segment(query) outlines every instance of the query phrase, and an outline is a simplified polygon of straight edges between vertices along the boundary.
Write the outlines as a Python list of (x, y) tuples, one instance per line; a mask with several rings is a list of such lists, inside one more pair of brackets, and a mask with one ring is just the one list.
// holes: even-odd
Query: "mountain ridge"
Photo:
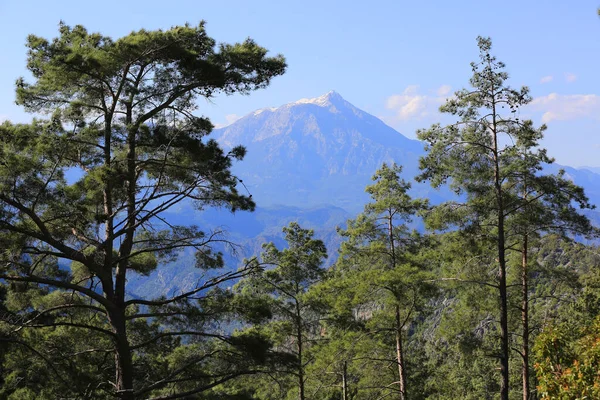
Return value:
[[(401, 177), (410, 181), (418, 172), (418, 158), (424, 154), (423, 143), (405, 137), (375, 117), (355, 107), (335, 92), (251, 113), (227, 127), (215, 130), (213, 137), (226, 149), (240, 144), (246, 146), (248, 153), (244, 160), (234, 165), (233, 173), (244, 181), (257, 204), (255, 213), (241, 212), (231, 214), (224, 210), (209, 209), (199, 212), (189, 204), (183, 204), (179, 210), (172, 210), (164, 214), (171, 224), (195, 224), (206, 230), (223, 230), (227, 232), (226, 239), (238, 244), (237, 254), (230, 254), (223, 245), (215, 250), (225, 251), (227, 269), (236, 269), (243, 258), (259, 254), (263, 243), (272, 241), (278, 246), (285, 245), (281, 229), (292, 221), (315, 230), (316, 237), (324, 240), (330, 256), (328, 263), (334, 262), (341, 239), (335, 229), (360, 212), (369, 200), (364, 188), (371, 183), (371, 177), (383, 162), (395, 162), (405, 168)], [(182, 289), (194, 283), (204, 272), (193, 267), (193, 254), (183, 254), (180, 261), (161, 266), (147, 280), (131, 277), (134, 294), (163, 293)], [(590, 170), (550, 164), (544, 170), (553, 174), (564, 168), (567, 177), (584, 187), (592, 203), (600, 205), (600, 175)], [(413, 183), (412, 195), (429, 199), (433, 204), (456, 198), (448, 188), (432, 189), (429, 183)], [(595, 221), (600, 221), (600, 212), (586, 210), (586, 215)], [(376, 132), (367, 131), (372, 126)]]
[[(248, 149), (246, 158), (232, 169), (242, 179), (259, 204), (270, 206), (277, 204), (301, 207), (318, 204), (331, 204), (345, 209), (353, 213), (359, 212), (368, 199), (363, 189), (371, 182), (370, 178), (383, 162), (396, 163), (403, 166), (403, 179), (412, 180), (418, 173), (419, 158), (425, 154), (423, 142), (406, 137), (376, 117), (351, 104), (334, 90), (317, 97), (302, 99), (276, 107), (260, 109), (250, 113), (229, 125), (215, 130), (213, 136), (225, 149), (241, 144)], [(549, 173), (555, 173), (562, 168), (574, 182), (584, 187), (592, 203), (600, 205), (600, 168), (578, 168), (551, 163), (544, 169)], [(413, 196), (426, 197), (435, 203), (451, 199), (455, 195), (446, 188), (435, 190), (426, 183), (413, 183)]]
[(423, 152), (423, 146), (421, 142), (407, 138), (377, 118), (354, 106), (334, 90), (316, 98), (301, 100), (274, 108), (261, 109), (246, 115), (229, 126), (214, 130), (213, 137), (227, 150), (238, 144), (244, 145), (248, 149), (246, 158), (232, 169), (242, 179), (259, 204), (267, 205), (282, 204), (297, 206), (320, 204), (330, 204), (357, 212), (368, 199), (364, 193), (364, 188), (377, 168), (384, 162), (396, 162), (405, 166), (406, 177), (411, 178), (418, 172), (418, 158)]

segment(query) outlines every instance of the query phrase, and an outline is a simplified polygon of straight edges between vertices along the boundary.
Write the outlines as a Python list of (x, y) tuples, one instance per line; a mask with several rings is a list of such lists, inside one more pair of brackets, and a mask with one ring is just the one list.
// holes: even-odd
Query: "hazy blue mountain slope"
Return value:
[(259, 204), (265, 205), (282, 204), (302, 207), (318, 204), (331, 204), (353, 211), (358, 211), (367, 199), (364, 190), (375, 170), (384, 162), (396, 162), (405, 166), (405, 175), (412, 177), (417, 172), (418, 158), (423, 152), (421, 143), (405, 137), (375, 117), (353, 106), (335, 92), (330, 92), (318, 98), (302, 100), (273, 109), (259, 110), (242, 118), (229, 126), (214, 132), (214, 136), (224, 148), (228, 148), (240, 144), (246, 146), (248, 153), (243, 161), (234, 167), (234, 171), (244, 182)]
[[(206, 230), (222, 230), (227, 233), (224, 238), (238, 245), (236, 255), (220, 245), (226, 256), (227, 268), (236, 269), (243, 258), (258, 254), (263, 243), (271, 241), (283, 246), (282, 227), (296, 220), (304, 227), (315, 229), (317, 236), (325, 241), (330, 253), (330, 262), (336, 257), (340, 239), (334, 229), (358, 213), (369, 199), (363, 190), (371, 181), (371, 177), (383, 162), (395, 162), (404, 166), (404, 177), (409, 179), (418, 173), (418, 159), (424, 152), (422, 143), (405, 137), (375, 117), (355, 107), (333, 91), (317, 98), (305, 99), (276, 108), (258, 110), (244, 117), (227, 127), (217, 130), (211, 135), (226, 149), (242, 144), (249, 151), (244, 160), (235, 165), (234, 172), (242, 179), (258, 205), (256, 213), (230, 213), (218, 210), (196, 211), (187, 204), (165, 215), (171, 224), (195, 224)], [(136, 294), (162, 293), (189, 288), (195, 285), (203, 272), (193, 268), (193, 255), (185, 254), (179, 262), (165, 265), (153, 273), (149, 279), (131, 278)], [(545, 171), (554, 173), (563, 168), (571, 179), (585, 188), (592, 203), (600, 205), (600, 175), (589, 169), (578, 169), (551, 164)], [(434, 203), (448, 200), (455, 196), (448, 190), (434, 190), (427, 184), (414, 184), (413, 195), (428, 198)], [(600, 224), (600, 212), (592, 211), (586, 214)]]
[(576, 169), (583, 170), (588, 170), (594, 173), (600, 174), (600, 167), (594, 167), (584, 166)]
[[(207, 232), (214, 231), (224, 231), (223, 235), (219, 235), (219, 239), (231, 242), (234, 246), (216, 242), (215, 249), (223, 252), (227, 270), (235, 270), (240, 266), (243, 259), (257, 255), (261, 252), (263, 243), (272, 242), (283, 248), (285, 242), (281, 228), (296, 220), (302, 227), (314, 229), (316, 237), (324, 241), (329, 253), (328, 265), (336, 258), (341, 239), (336, 232), (336, 227), (343, 226), (352, 215), (337, 206), (317, 206), (304, 209), (295, 207), (280, 206), (272, 207), (258, 207), (254, 213), (240, 212), (233, 214), (227, 211), (210, 209), (200, 212), (185, 206), (174, 212), (167, 213), (166, 218), (171, 224), (196, 224)], [(202, 271), (194, 266), (193, 251), (185, 251), (177, 262), (167, 263), (153, 271), (149, 277), (131, 276), (129, 281), (133, 296), (154, 296), (192, 289), (200, 281), (219, 273), (219, 271)]]
[(584, 188), (587, 195), (592, 202), (594, 204), (600, 207), (600, 174), (587, 169), (578, 169), (571, 167), (558, 165), (557, 163), (547, 166), (546, 171), (550, 173), (557, 173), (559, 169), (563, 169), (565, 172), (567, 177), (574, 181), (575, 183)]

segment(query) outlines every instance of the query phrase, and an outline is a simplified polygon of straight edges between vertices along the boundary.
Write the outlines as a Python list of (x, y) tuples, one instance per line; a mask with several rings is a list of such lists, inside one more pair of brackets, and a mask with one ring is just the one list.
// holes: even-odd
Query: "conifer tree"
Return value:
[(323, 241), (313, 238), (314, 232), (300, 227), (295, 221), (283, 228), (287, 247), (280, 251), (272, 242), (263, 245), (264, 250), (259, 258), (260, 263), (265, 267), (264, 271), (251, 274), (236, 286), (241, 295), (250, 301), (263, 300), (272, 314), (272, 321), (259, 329), (275, 341), (278, 351), (293, 355), (293, 365), (289, 373), (295, 377), (295, 383), (287, 398), (307, 399), (306, 386), (306, 368), (310, 361), (308, 354), (310, 344), (319, 336), (319, 303), (307, 296), (309, 288), (324, 278), (326, 271), (323, 267), (327, 254)]
[[(223, 282), (244, 276), (249, 270), (213, 274), (213, 278), (195, 283), (191, 289), (170, 297), (134, 298), (128, 291), (128, 276), (149, 274), (163, 261), (175, 260), (182, 249), (194, 250), (198, 268), (211, 269), (223, 267), (222, 255), (211, 250), (211, 244), (220, 238), (195, 226), (174, 226), (164, 219), (164, 212), (184, 202), (193, 202), (198, 209), (215, 206), (234, 210), (253, 210), (252, 198), (237, 191), (238, 179), (229, 171), (233, 161), (242, 159), (245, 150), (240, 146), (225, 154), (214, 140), (206, 139), (213, 126), (207, 118), (195, 115), (198, 99), (209, 99), (218, 94), (248, 93), (267, 86), (272, 78), (285, 72), (283, 56), (267, 57), (267, 51), (249, 39), (237, 44), (217, 44), (205, 31), (204, 23), (154, 31), (139, 30), (117, 40), (61, 23), (59, 37), (49, 40), (32, 35), (27, 38), (28, 56), (27, 65), (34, 81), (17, 80), (17, 102), (33, 112), (50, 114), (51, 120), (16, 126), (7, 122), (0, 127), (0, 232), (2, 244), (0, 279), (7, 283), (16, 305), (4, 322), (13, 328), (5, 330), (3, 340), (48, 362), (50, 370), (61, 365), (62, 393), (83, 396), (75, 382), (94, 354), (102, 360), (103, 371), (87, 385), (93, 389), (89, 397), (146, 398), (172, 399), (193, 396), (251, 369), (247, 349), (241, 338), (229, 337), (214, 328), (213, 317), (233, 311), (227, 308), (228, 294), (218, 288)], [(44, 342), (24, 341), (35, 331), (49, 333), (60, 331), (82, 338), (71, 352), (44, 348)], [(71, 357), (79, 357), (75, 365), (70, 364)]]
[(435, 188), (446, 183), (465, 200), (448, 202), (436, 207), (427, 220), (430, 226), (439, 229), (458, 228), (461, 233), (475, 240), (494, 246), (497, 275), (494, 285), (497, 290), (500, 336), (499, 357), (501, 374), (501, 399), (509, 400), (509, 377), (510, 335), (508, 322), (507, 255), (510, 250), (522, 251), (523, 256), (523, 291), (524, 351), (523, 366), (524, 398), (528, 398), (527, 323), (527, 237), (535, 233), (556, 229), (562, 232), (573, 231), (589, 232), (590, 226), (588, 220), (578, 214), (577, 208), (590, 208), (582, 189), (571, 183), (560, 173), (556, 176), (544, 176), (541, 168), (552, 161), (538, 145), (545, 127), (535, 128), (532, 122), (519, 120), (519, 108), (531, 101), (528, 88), (514, 89), (507, 85), (508, 74), (504, 70), (505, 65), (490, 54), (491, 42), (489, 38), (478, 37), (479, 61), (471, 63), (473, 74), (470, 80), (472, 88), (460, 90), (441, 107), (441, 111), (457, 117), (458, 122), (443, 127), (439, 124), (418, 132), (419, 139), (425, 141), (427, 153), (420, 161), (421, 171), (420, 180), (429, 180)]
[[(365, 338), (372, 346), (373, 356), (363, 355), (365, 359), (393, 362), (396, 370), (392, 382), (382, 384), (383, 395), (393, 395), (400, 399), (408, 399), (409, 387), (405, 347), (406, 341), (406, 332), (412, 321), (418, 316), (433, 288), (427, 281), (432, 278), (427, 265), (419, 256), (419, 249), (425, 245), (426, 239), (408, 227), (416, 214), (427, 208), (427, 200), (412, 199), (408, 193), (411, 184), (400, 178), (401, 167), (394, 164), (390, 166), (384, 164), (373, 176), (374, 183), (366, 188), (372, 200), (357, 218), (349, 221), (346, 229), (340, 232), (347, 240), (341, 245), (339, 261), (335, 265), (330, 287), (337, 297), (337, 308), (352, 312), (354, 319), (360, 320), (367, 332)], [(346, 292), (338, 296), (339, 291)]]

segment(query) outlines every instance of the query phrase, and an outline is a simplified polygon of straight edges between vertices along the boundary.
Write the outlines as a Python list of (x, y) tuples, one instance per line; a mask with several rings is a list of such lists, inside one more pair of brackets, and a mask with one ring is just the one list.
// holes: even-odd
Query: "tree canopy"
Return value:
[(509, 361), (510, 355), (509, 306), (507, 276), (507, 254), (520, 248), (523, 255), (523, 279), (524, 365), (523, 370), (524, 398), (528, 400), (528, 386), (527, 267), (527, 238), (542, 231), (574, 232), (588, 234), (592, 231), (590, 222), (578, 210), (592, 207), (582, 189), (563, 177), (565, 172), (554, 175), (543, 174), (543, 167), (553, 161), (538, 144), (546, 127), (535, 128), (532, 121), (519, 119), (518, 109), (531, 101), (528, 87), (513, 89), (507, 84), (508, 76), (504, 64), (491, 54), (491, 40), (480, 36), (477, 40), (480, 54), (478, 62), (471, 63), (473, 74), (470, 80), (471, 88), (458, 91), (439, 110), (458, 118), (455, 123), (445, 126), (436, 123), (430, 129), (418, 131), (418, 137), (426, 143), (427, 154), (419, 160), (422, 173), (417, 179), (430, 181), (435, 188), (447, 183), (457, 194), (465, 197), (464, 201), (451, 201), (436, 207), (428, 218), (429, 227), (442, 230), (452, 228), (458, 229), (475, 243), (479, 253), (484, 245), (495, 249), (494, 254), (497, 270), (493, 285), (497, 289), (500, 338), (498, 357), (501, 371), (501, 399), (509, 400)]
[[(0, 127), (2, 163), (0, 167), (0, 228), (3, 244), (0, 278), (8, 282), (9, 318), (4, 340), (31, 352), (62, 377), (57, 391), (96, 398), (116, 396), (125, 399), (148, 397), (169, 399), (191, 396), (248, 371), (248, 356), (242, 340), (216, 330), (212, 321), (235, 314), (219, 284), (245, 275), (250, 269), (216, 273), (174, 297), (132, 298), (127, 289), (128, 275), (148, 275), (160, 262), (176, 259), (184, 248), (195, 252), (196, 266), (207, 270), (223, 267), (223, 256), (211, 248), (212, 243), (225, 241), (217, 232), (205, 232), (198, 227), (172, 225), (163, 213), (182, 202), (191, 202), (197, 207), (224, 207), (233, 211), (254, 209), (251, 197), (238, 191), (238, 180), (230, 171), (233, 161), (242, 159), (245, 151), (239, 146), (225, 154), (214, 140), (206, 139), (213, 126), (207, 118), (195, 115), (199, 100), (219, 94), (246, 94), (265, 87), (287, 68), (283, 56), (272, 57), (251, 39), (235, 44), (219, 44), (206, 33), (204, 23), (154, 31), (141, 30), (115, 40), (79, 26), (71, 27), (60, 23), (59, 36), (51, 40), (31, 35), (27, 38), (28, 66), (34, 81), (17, 80), (17, 103), (34, 112), (49, 114), (50, 118), (20, 125), (5, 123)], [(76, 335), (94, 335), (97, 340), (62, 344), (57, 352), (47, 338), (61, 329), (69, 334), (56, 337), (62, 341)], [(68, 384), (83, 373), (90, 379), (86, 388)], [(41, 341), (24, 343), (23, 335), (45, 335)], [(100, 365), (102, 373), (94, 376), (93, 364)]]
[[(286, 70), (286, 62), (249, 39), (235, 44), (220, 44), (207, 35), (204, 22), (161, 30), (140, 30), (118, 39), (60, 23), (57, 38), (27, 37), (29, 78), (16, 81), (17, 103), (40, 117), (24, 124), (0, 123), (0, 399), (73, 399), (378, 400), (392, 398), (403, 400), (594, 398), (600, 395), (600, 258), (592, 203), (563, 170), (551, 175), (546, 168), (554, 161), (540, 145), (546, 128), (520, 117), (520, 109), (532, 101), (528, 87), (511, 88), (505, 66), (493, 56), (491, 39), (478, 37), (479, 59), (471, 64), (470, 87), (455, 92), (440, 109), (455, 121), (417, 132), (425, 147), (417, 180), (452, 189), (455, 196), (440, 204), (413, 196), (415, 191), (396, 162), (383, 162), (365, 191), (371, 198), (362, 211), (335, 230), (324, 221), (307, 228), (289, 218), (280, 233), (272, 225), (244, 247), (232, 242), (223, 229), (190, 224), (208, 215), (178, 215), (179, 207), (199, 213), (210, 207), (230, 212), (255, 210), (252, 195), (231, 170), (247, 153), (241, 145), (225, 152), (210, 135), (214, 125), (201, 112), (201, 104), (219, 95), (249, 94), (268, 85)], [(150, 282), (171, 266), (196, 266), (194, 278), (172, 283), (178, 289), (142, 295), (131, 290), (136, 280)], [(247, 258), (233, 266), (230, 255), (241, 248)]]

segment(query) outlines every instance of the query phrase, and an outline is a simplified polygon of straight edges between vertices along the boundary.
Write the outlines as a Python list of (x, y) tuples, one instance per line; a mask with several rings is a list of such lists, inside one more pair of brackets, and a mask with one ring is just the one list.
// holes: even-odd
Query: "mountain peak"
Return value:
[(305, 98), (289, 104), (291, 105), (306, 104), (314, 104), (320, 106), (325, 107), (346, 102), (341, 95), (333, 90), (332, 90), (318, 97), (314, 98)]
[(332, 90), (322, 95), (312, 98), (305, 98), (276, 107), (259, 109), (245, 116), (226, 127), (218, 135), (218, 141), (223, 145), (232, 147), (237, 143), (248, 144), (248, 138), (253, 142), (259, 142), (276, 137), (288, 137), (299, 135), (305, 139), (310, 136), (320, 140), (332, 140), (354, 146), (358, 146), (358, 140), (368, 140), (384, 147), (395, 146), (401, 143), (406, 151), (420, 152), (422, 148), (422, 143), (406, 138), (379, 119), (359, 109), (343, 98), (338, 92)]
[(315, 105), (320, 107), (333, 109), (339, 111), (339, 109), (350, 109), (358, 113), (358, 109), (344, 99), (340, 94), (333, 90), (332, 90), (318, 97), (312, 98), (305, 98), (277, 107), (268, 107), (259, 109), (248, 115), (256, 116), (266, 111), (269, 112), (275, 112), (279, 110), (285, 110), (295, 106), (310, 105)]

